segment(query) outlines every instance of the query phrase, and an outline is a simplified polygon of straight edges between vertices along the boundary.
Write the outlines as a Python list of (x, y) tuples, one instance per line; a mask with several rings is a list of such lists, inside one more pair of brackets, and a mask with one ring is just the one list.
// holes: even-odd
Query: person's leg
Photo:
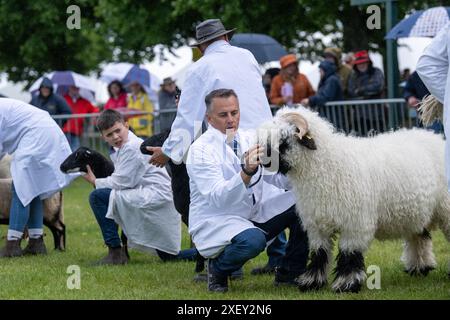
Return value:
[(290, 228), (290, 234), (285, 256), (282, 258), (280, 268), (280, 273), (287, 273), (286, 277), (293, 280), (296, 277), (305, 271), (309, 251), (308, 248), (308, 243), (306, 231), (304, 231), (296, 212), (295, 206), (292, 207), (264, 223), (253, 223), (266, 232), (267, 232), (266, 237), (268, 240), (274, 237), (282, 230), (286, 228)]
[(18, 196), (15, 189), (14, 182), (12, 185), (12, 196), (10, 212), (10, 220), (7, 238), (10, 240), (14, 240), (21, 239), (26, 225), (29, 219), (30, 213), (30, 205), (24, 206), (23, 205)]
[(223, 292), (227, 291), (228, 285), (228, 278), (234, 271), (238, 270), (249, 260), (257, 256), (265, 249), (266, 243), (266, 238), (261, 230), (254, 228), (250, 228), (238, 234), (231, 240), (231, 244), (227, 245), (222, 253), (217, 257), (213, 259), (209, 259), (208, 266), (208, 290), (216, 292)]
[(188, 261), (193, 261), (196, 259), (198, 251), (194, 248), (190, 248), (190, 249), (181, 250), (177, 255), (170, 254), (160, 250), (156, 249), (156, 251), (158, 255), (164, 262), (177, 260), (177, 261), (181, 260)]
[(282, 231), (267, 248), (268, 261), (268, 265), (272, 267), (280, 266), (281, 261), (286, 252), (287, 241), (285, 231)]
[(72, 141), (73, 141), (72, 147), (73, 147), (72, 151), (74, 151), (78, 149), (81, 145), (80, 136), (73, 135)]
[(111, 193), (111, 189), (97, 189), (91, 192), (89, 199), (89, 202), (102, 233), (105, 244), (109, 247), (117, 247), (121, 246), (121, 242), (118, 231), (118, 227), (116, 223), (112, 219), (106, 218), (106, 214), (108, 209), (110, 193)]
[(261, 267), (254, 268), (251, 272), (252, 275), (260, 275), (273, 273), (275, 270), (275, 268), (281, 265), (281, 261), (286, 251), (286, 247), (287, 241), (285, 231), (282, 231), (273, 241), (267, 248), (268, 261), (267, 264)]
[(10, 257), (21, 256), (23, 253), (20, 244), (23, 234), (26, 225), (29, 218), (30, 206), (23, 206), (23, 205), (18, 196), (15, 189), (14, 182), (11, 188), (12, 195), (10, 211), (10, 222), (8, 230), (7, 237), (6, 246), (0, 252), (0, 257)]
[(47, 252), (44, 241), (43, 236), (43, 201), (37, 196), (30, 204), (30, 213), (27, 226), (28, 224), (29, 241), (27, 247), (23, 251), (24, 254), (47, 254)]
[(100, 227), (105, 244), (108, 246), (109, 251), (108, 255), (99, 262), (99, 264), (124, 264), (128, 262), (127, 254), (122, 249), (121, 242), (118, 231), (118, 226), (112, 219), (106, 218), (111, 190), (106, 188), (102, 189), (95, 189), (90, 195), (89, 199), (90, 205), (94, 213), (96, 219)]

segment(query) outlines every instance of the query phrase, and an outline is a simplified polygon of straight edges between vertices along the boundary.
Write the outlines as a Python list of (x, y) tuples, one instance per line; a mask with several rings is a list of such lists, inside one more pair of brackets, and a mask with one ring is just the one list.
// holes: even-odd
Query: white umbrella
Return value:
[(37, 93), (44, 77), (50, 79), (53, 83), (54, 91), (62, 95), (67, 93), (69, 87), (74, 86), (80, 88), (80, 94), (83, 98), (87, 99), (92, 102), (96, 101), (95, 100), (95, 92), (96, 84), (92, 80), (87, 77), (72, 71), (55, 71), (45, 75), (41, 77), (31, 86), (29, 90), (33, 95)]

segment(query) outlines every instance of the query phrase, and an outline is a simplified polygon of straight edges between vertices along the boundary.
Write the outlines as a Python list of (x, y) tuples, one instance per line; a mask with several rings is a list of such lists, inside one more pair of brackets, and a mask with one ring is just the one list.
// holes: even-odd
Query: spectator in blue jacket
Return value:
[[(51, 116), (56, 115), (69, 115), (73, 113), (64, 98), (53, 92), (53, 84), (51, 80), (45, 77), (44, 77), (41, 84), (39, 88), (39, 93), (32, 98), (30, 104), (48, 112)], [(61, 128), (67, 120), (59, 120), (57, 122)]]
[(318, 110), (320, 115), (327, 118), (336, 125), (337, 129), (342, 129), (344, 126), (344, 116), (343, 109), (338, 107), (333, 114), (330, 110), (326, 110), (325, 104), (330, 101), (336, 101), (343, 100), (343, 96), (340, 78), (336, 73), (336, 68), (335, 64), (327, 60), (323, 60), (319, 66), (321, 77), (319, 84), (317, 93), (309, 98), (303, 99), (301, 103), (306, 106), (309, 106)]

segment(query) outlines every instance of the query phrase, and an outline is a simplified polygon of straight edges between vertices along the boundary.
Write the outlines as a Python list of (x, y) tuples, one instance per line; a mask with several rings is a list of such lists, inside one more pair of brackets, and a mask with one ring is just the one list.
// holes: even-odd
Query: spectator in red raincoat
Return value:
[(115, 109), (126, 108), (127, 106), (127, 94), (121, 82), (117, 80), (113, 80), (108, 86), (108, 92), (110, 96), (109, 100), (106, 103), (104, 107), (105, 110), (110, 109)]
[[(83, 114), (94, 113), (99, 112), (99, 109), (94, 106), (87, 100), (81, 97), (79, 93), (79, 88), (74, 86), (70, 86), (68, 93), (64, 97), (66, 101), (69, 105), (72, 111), (73, 115), (79, 114)], [(73, 118), (67, 121), (63, 128), (63, 132), (64, 132), (67, 138), (71, 148), (73, 152), (80, 147), (80, 138), (83, 133), (83, 128), (84, 120), (83, 116), (78, 118)]]

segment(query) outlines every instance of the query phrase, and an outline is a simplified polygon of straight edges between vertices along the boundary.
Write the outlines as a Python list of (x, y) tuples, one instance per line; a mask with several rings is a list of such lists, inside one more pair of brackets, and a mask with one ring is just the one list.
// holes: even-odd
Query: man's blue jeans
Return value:
[(267, 248), (266, 250), (268, 257), (268, 265), (273, 268), (281, 265), (281, 262), (284, 255), (285, 255), (287, 242), (286, 235), (285, 231), (282, 231)]
[(306, 231), (304, 231), (296, 212), (295, 206), (292, 207), (264, 223), (254, 223), (254, 225), (261, 229), (253, 228), (245, 230), (237, 235), (231, 240), (231, 244), (227, 245), (222, 253), (216, 258), (211, 260), (210, 267), (212, 267), (214, 272), (228, 275), (242, 267), (248, 260), (255, 257), (264, 250), (267, 242), (277, 236), (282, 231), (289, 227), (290, 235), (286, 249), (286, 253), (281, 260), (280, 266), (285, 269), (291, 272), (300, 274), (305, 270), (309, 251)]
[[(118, 231), (118, 227), (114, 220), (107, 218), (106, 217), (111, 189), (103, 188), (94, 190), (90, 195), (89, 201), (97, 221), (100, 227), (105, 243), (108, 247), (121, 247), (121, 242)], [(195, 249), (189, 249), (180, 251), (177, 256), (156, 249), (158, 255), (163, 261), (176, 260), (194, 260), (196, 256), (197, 252)]]
[(34, 198), (27, 206), (23, 206), (16, 192), (14, 184), (12, 184), (12, 196), (10, 212), (10, 218), (9, 229), (20, 232), (24, 232), (25, 226), (28, 226), (28, 229), (43, 229), (43, 207), (42, 200), (38, 197)]

